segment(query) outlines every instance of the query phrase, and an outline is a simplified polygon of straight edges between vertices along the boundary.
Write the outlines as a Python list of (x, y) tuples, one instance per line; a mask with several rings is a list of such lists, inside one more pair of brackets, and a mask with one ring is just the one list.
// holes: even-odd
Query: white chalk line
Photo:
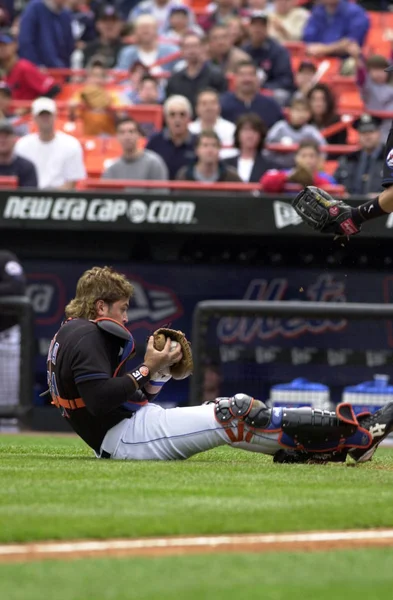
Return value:
[(95, 541), (82, 541), (52, 542), (7, 545), (0, 545), (0, 557), (9, 557), (21, 555), (27, 555), (31, 556), (44, 554), (48, 555), (99, 552), (123, 551), (176, 548), (215, 548), (241, 545), (242, 547), (246, 546), (263, 545), (320, 543), (339, 542), (361, 542), (385, 540), (393, 540), (393, 529), (377, 530), (379, 529), (369, 530), (299, 533), (289, 534), (267, 534), (207, 536), (169, 538), (120, 539)]

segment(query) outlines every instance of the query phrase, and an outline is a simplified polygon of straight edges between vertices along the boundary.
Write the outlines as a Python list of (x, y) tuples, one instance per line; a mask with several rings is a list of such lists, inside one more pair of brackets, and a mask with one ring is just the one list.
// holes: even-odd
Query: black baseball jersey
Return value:
[[(17, 258), (13, 253), (7, 250), (0, 250), (0, 297), (9, 296), (25, 295), (26, 285), (24, 271)], [(18, 317), (14, 316), (6, 315), (0, 311), (0, 332), (10, 328), (18, 323)]]
[(384, 162), (383, 166), (382, 183), (383, 187), (387, 188), (393, 185), (393, 126), (392, 126), (389, 133), (386, 143), (385, 147)]
[[(128, 375), (126, 362), (130, 354), (130, 343), (102, 329), (96, 322), (83, 319), (72, 319), (64, 323), (52, 341), (48, 355), (48, 382), (53, 402), (57, 405), (76, 433), (91, 447), (98, 453), (104, 437), (108, 430), (124, 419), (132, 417), (136, 410), (148, 402), (141, 388), (149, 379), (149, 372), (146, 366), (136, 368)], [(114, 325), (126, 331), (121, 325)]]

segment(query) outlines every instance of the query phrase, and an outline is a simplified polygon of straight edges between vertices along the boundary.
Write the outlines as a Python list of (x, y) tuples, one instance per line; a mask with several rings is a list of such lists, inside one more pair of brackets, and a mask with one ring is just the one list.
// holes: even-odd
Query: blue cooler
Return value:
[(352, 404), (355, 414), (367, 411), (373, 413), (389, 402), (393, 402), (393, 386), (389, 384), (389, 375), (374, 375), (374, 381), (363, 382), (357, 385), (344, 388), (343, 392), (342, 401)]
[(302, 378), (298, 378), (287, 384), (278, 384), (272, 387), (270, 393), (270, 406), (299, 408), (300, 407), (311, 407), (320, 409), (331, 410), (330, 397), (330, 390), (326, 385), (318, 383), (310, 382), (306, 379)]

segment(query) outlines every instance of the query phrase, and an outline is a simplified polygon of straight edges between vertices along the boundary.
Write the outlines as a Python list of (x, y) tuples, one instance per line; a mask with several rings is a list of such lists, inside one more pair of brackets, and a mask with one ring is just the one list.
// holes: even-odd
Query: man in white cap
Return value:
[(44, 96), (35, 100), (32, 104), (32, 112), (38, 131), (20, 138), (15, 146), (15, 154), (29, 160), (35, 165), (38, 178), (38, 188), (43, 189), (73, 189), (78, 181), (86, 178), (86, 173), (83, 158), (83, 151), (80, 142), (74, 137), (55, 129), (56, 103), (51, 99)]

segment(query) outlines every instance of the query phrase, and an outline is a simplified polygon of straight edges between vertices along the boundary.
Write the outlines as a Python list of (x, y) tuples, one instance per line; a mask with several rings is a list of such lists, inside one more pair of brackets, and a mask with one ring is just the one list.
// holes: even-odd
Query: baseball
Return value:
[(176, 350), (179, 344), (179, 343), (173, 340), (172, 339), (170, 347), (170, 351), (172, 351)]

